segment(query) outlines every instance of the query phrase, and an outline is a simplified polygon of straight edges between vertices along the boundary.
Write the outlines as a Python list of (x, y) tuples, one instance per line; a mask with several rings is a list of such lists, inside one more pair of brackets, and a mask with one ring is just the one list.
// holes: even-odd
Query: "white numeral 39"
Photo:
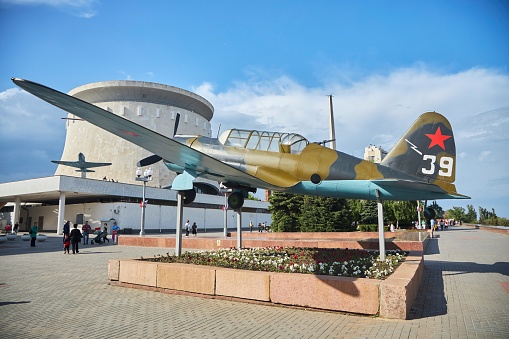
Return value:
[[(452, 176), (453, 164), (453, 158), (444, 156), (440, 158), (440, 166), (439, 175), (448, 177)], [(433, 175), (435, 172), (436, 155), (423, 155), (423, 161), (429, 161), (429, 168), (424, 167), (421, 169), (423, 174), (429, 175)]]

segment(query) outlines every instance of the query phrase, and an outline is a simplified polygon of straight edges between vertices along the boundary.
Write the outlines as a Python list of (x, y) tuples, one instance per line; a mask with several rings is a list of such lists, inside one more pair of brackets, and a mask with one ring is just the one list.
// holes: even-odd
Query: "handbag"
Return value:
[(30, 236), (32, 234), (32, 230), (30, 228), (29, 232)]

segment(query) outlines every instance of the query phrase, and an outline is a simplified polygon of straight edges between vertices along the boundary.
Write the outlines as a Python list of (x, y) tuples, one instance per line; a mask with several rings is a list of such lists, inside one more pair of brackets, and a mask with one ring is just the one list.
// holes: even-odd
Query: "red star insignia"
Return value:
[(139, 135), (134, 132), (130, 131), (126, 131), (122, 130), (121, 129), (122, 133), (132, 136), (136, 137), (139, 136)]
[(424, 134), (431, 139), (430, 145), (429, 145), (428, 149), (429, 149), (436, 145), (440, 146), (441, 148), (445, 150), (445, 148), (444, 141), (452, 137), (453, 136), (443, 135), (441, 132), (440, 125), (436, 130), (435, 134)]

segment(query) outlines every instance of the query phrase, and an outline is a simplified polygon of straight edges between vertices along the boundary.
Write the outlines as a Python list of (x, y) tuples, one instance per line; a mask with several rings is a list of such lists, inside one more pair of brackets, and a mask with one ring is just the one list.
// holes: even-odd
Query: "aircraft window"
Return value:
[(298, 134), (293, 134), (273, 132), (263, 132), (247, 130), (230, 129), (222, 133), (219, 138), (219, 142), (227, 146), (245, 147), (251, 149), (255, 149), (267, 151), (280, 151), (295, 154), (299, 154), (309, 143), (305, 138)]
[(245, 147), (247, 141), (249, 137), (250, 131), (240, 130), (232, 129), (228, 138), (228, 145), (234, 145), (242, 147)]
[(276, 132), (274, 133), (273, 133), (270, 144), (267, 150), (272, 151), (278, 151), (279, 149), (279, 145), (281, 134)]
[(298, 134), (290, 133), (292, 134), (286, 134), (282, 136), (281, 140), (281, 144), (287, 147), (283, 147), (283, 149), (288, 149), (289, 147), (289, 152), (293, 154), (297, 154), (301, 153), (304, 148), (309, 144), (308, 140)]
[(256, 149), (260, 139), (260, 133), (257, 131), (252, 131), (252, 132), (246, 145), (246, 148), (251, 149)]
[(261, 136), (260, 137), (260, 141), (257, 147), (257, 149), (262, 150), (267, 150), (269, 146), (271, 140), (271, 136), (267, 132), (263, 132)]

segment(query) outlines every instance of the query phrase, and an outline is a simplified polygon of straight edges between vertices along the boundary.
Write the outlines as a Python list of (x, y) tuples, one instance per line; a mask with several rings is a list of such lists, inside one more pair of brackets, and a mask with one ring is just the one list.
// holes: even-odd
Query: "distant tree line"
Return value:
[[(271, 230), (277, 232), (333, 232), (362, 230), (367, 231), (376, 231), (378, 226), (378, 207), (376, 201), (351, 199), (342, 199), (290, 194), (275, 191), (269, 198), (270, 205), (269, 210), (272, 214)], [(392, 222), (398, 227), (405, 228), (413, 228), (413, 222), (417, 220), (417, 201), (383, 201), (384, 223), (386, 225)], [(454, 207), (450, 210), (444, 211), (435, 201), (428, 205), (436, 212), (436, 218), (454, 219), (469, 223), (477, 223), (477, 213), (472, 205), (467, 205), (467, 211), (460, 207)], [(497, 218), (494, 210), (490, 211), (480, 207), (479, 212), (480, 217), (479, 222), (485, 224), (509, 225), (507, 218)], [(425, 202), (420, 202), (421, 207)]]

